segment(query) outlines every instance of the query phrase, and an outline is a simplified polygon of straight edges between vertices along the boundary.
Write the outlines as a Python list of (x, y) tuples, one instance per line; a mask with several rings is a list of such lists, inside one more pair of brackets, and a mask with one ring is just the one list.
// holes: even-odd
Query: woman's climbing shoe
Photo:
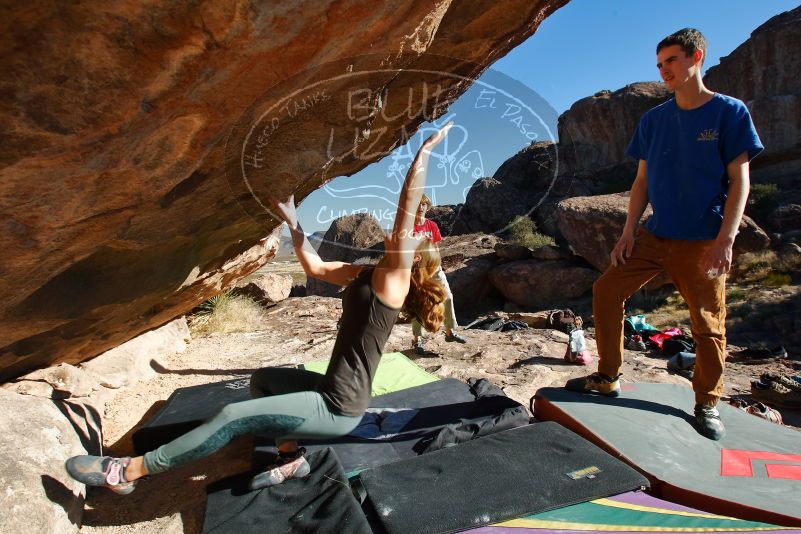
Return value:
[(310, 466), (304, 456), (305, 452), (305, 448), (300, 448), (295, 455), (288, 457), (279, 456), (275, 464), (267, 468), (267, 470), (257, 475), (251, 480), (250, 487), (251, 490), (256, 490), (283, 483), (286, 480), (293, 478), (302, 478), (310, 474)]
[(117, 458), (102, 456), (81, 455), (69, 458), (65, 463), (65, 469), (72, 478), (89, 486), (97, 486), (106, 487), (116, 493), (123, 495), (129, 494), (135, 490), (136, 481), (127, 481), (124, 475), (125, 469), (131, 461), (131, 457)]

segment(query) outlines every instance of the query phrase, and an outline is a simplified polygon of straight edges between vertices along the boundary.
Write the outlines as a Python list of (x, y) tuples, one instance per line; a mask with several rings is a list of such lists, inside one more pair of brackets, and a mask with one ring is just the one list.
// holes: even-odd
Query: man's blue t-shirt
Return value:
[(646, 161), (648, 196), (654, 214), (645, 227), (653, 234), (663, 238), (685, 240), (702, 240), (715, 239), (720, 230), (729, 181), (725, 166), (747, 151), (749, 161), (763, 150), (747, 108), (740, 100), (716, 93), (708, 102), (690, 111), (679, 108), (674, 98), (648, 111), (641, 119), (637, 130), (627, 150), (627, 155)]

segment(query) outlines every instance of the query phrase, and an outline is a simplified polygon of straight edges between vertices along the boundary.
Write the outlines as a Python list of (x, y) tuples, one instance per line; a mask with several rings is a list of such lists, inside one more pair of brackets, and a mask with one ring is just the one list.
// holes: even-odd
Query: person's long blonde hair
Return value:
[(420, 255), (421, 259), (413, 265), (411, 273), (410, 289), (403, 306), (404, 312), (417, 319), (426, 330), (433, 332), (438, 331), (443, 322), (444, 309), (443, 304), (446, 295), (444, 287), (438, 279), (434, 278), (434, 274), (439, 270), (441, 263), (439, 252), (430, 239), (423, 239), (414, 252)]

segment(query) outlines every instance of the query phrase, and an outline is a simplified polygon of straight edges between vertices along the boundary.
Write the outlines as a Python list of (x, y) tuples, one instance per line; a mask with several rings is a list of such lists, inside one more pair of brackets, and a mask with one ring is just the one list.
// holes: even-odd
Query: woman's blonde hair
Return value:
[(422, 258), (412, 266), (410, 288), (403, 306), (404, 312), (417, 319), (426, 330), (433, 332), (438, 331), (443, 321), (443, 303), (445, 299), (445, 290), (441, 282), (433, 276), (440, 269), (441, 261), (439, 252), (430, 239), (423, 239), (414, 252)]

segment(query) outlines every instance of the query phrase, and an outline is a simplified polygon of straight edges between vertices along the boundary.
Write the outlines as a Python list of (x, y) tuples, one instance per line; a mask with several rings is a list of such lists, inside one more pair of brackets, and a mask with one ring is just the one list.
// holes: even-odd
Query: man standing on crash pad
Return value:
[[(742, 216), (749, 190), (749, 161), (763, 150), (746, 105), (739, 100), (710, 91), (703, 83), (701, 72), (707, 49), (706, 40), (698, 30), (685, 28), (663, 39), (657, 46), (657, 67), (663, 81), (674, 97), (643, 115), (626, 153), (640, 161), (631, 191), (627, 217), (622, 234), (611, 253), (611, 266), (595, 283), (593, 289), (593, 309), (599, 358), (598, 372), (586, 377), (569, 380), (565, 387), (570, 390), (616, 396), (620, 393), (619, 381), (623, 350), (624, 301), (659, 273), (667, 273), (688, 305), (696, 351), (696, 360), (693, 386), (696, 402), (694, 411), (698, 433), (717, 441), (726, 431), (715, 406), (723, 391), (723, 374), (725, 355), (725, 279), (731, 266), (733, 245)], [(639, 227), (639, 221), (649, 202), (654, 214), (644, 227)]]

